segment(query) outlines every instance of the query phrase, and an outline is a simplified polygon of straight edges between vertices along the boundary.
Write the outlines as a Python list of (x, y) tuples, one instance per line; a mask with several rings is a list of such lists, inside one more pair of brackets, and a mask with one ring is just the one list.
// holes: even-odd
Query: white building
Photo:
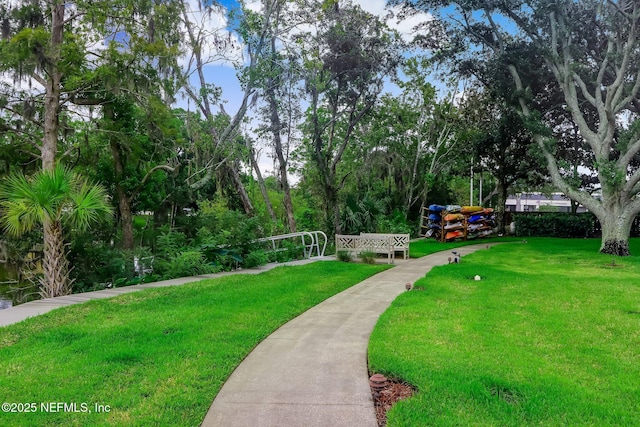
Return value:
[[(562, 193), (558, 193), (544, 194), (540, 192), (532, 192), (528, 193), (518, 193), (508, 196), (506, 203), (506, 210), (513, 212), (531, 212), (540, 211), (540, 208), (549, 207), (554, 210), (561, 212), (571, 212), (571, 200)], [(581, 205), (577, 208), (577, 212), (586, 212), (586, 209)]]

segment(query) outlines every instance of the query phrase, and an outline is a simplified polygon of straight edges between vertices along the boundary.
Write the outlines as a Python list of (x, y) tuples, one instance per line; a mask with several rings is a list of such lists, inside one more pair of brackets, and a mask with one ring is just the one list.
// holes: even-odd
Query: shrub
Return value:
[(69, 261), (73, 267), (70, 275), (73, 280), (73, 292), (83, 292), (102, 289), (108, 284), (118, 283), (124, 285), (135, 276), (133, 261), (135, 254), (131, 251), (126, 251), (111, 247), (108, 243), (92, 241), (90, 236), (79, 236), (70, 243)]
[(378, 232), (381, 233), (404, 234), (411, 234), (412, 230), (416, 229), (417, 224), (412, 224), (402, 212), (398, 210), (394, 210), (390, 216), (381, 218), (378, 222)]
[(222, 270), (231, 270), (237, 267), (239, 264), (245, 262), (237, 249), (222, 247), (213, 243), (207, 243), (200, 246), (200, 250), (203, 254), (207, 262), (208, 262)]
[(352, 256), (350, 252), (344, 251), (338, 251), (336, 254), (338, 260), (344, 262), (351, 262), (352, 260)]
[(161, 234), (156, 238), (156, 254), (163, 257), (169, 258), (174, 256), (187, 247), (187, 236), (183, 233), (176, 231), (170, 230), (168, 226), (163, 226)]
[(181, 252), (174, 258), (170, 260), (164, 273), (164, 278), (173, 278), (191, 276), (195, 275), (213, 273), (219, 270), (217, 267), (206, 262), (204, 255), (199, 250), (191, 250)]
[(515, 215), (516, 236), (559, 237), (592, 237), (594, 233), (594, 226), (595, 218), (593, 214), (589, 213), (580, 214), (560, 213), (535, 213), (531, 214), (523, 214)]
[(375, 264), (375, 253), (367, 251), (366, 252), (362, 252), (359, 254), (359, 258), (361, 259), (363, 263), (370, 264)]
[(251, 252), (244, 257), (243, 267), (250, 268), (259, 266), (267, 264), (268, 260), (267, 255), (264, 250), (257, 250)]

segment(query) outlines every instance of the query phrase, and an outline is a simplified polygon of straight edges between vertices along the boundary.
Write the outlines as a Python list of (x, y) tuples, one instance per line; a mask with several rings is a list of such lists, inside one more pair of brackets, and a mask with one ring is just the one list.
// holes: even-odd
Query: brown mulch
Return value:
[(391, 380), (388, 380), (388, 385), (377, 395), (372, 391), (376, 415), (379, 427), (383, 427), (386, 426), (386, 414), (397, 401), (410, 397), (415, 393), (414, 389), (409, 385), (403, 382)]

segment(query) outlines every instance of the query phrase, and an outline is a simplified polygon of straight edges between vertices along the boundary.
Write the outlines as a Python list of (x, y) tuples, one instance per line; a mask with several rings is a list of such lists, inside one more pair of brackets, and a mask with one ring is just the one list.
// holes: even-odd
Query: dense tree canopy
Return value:
[[(32, 229), (45, 242), (46, 276), (83, 289), (147, 280), (136, 276), (133, 259), (156, 259), (155, 278), (257, 264), (271, 259), (256, 243), (260, 237), (299, 230), (321, 229), (327, 232), (419, 232), (423, 208), (433, 203), (466, 203), (471, 163), (496, 179), (502, 205), (509, 188), (526, 178), (542, 176), (536, 162), (543, 159), (556, 187), (596, 214), (602, 223), (604, 252), (625, 254), (630, 224), (640, 209), (638, 194), (640, 138), (636, 126), (638, 81), (636, 26), (638, 7), (632, 3), (577, 2), (494, 2), (394, 1), (410, 11), (423, 10), (437, 17), (422, 24), (416, 52), (383, 19), (348, 1), (243, 0), (228, 10), (218, 2), (199, 3), (181, 0), (142, 2), (112, 1), (66, 3), (41, 0), (0, 5), (0, 177), (17, 171), (29, 176), (62, 165), (104, 185), (114, 212), (114, 224), (103, 224), (89, 234), (74, 226), (58, 234), (59, 226), (47, 214)], [(235, 72), (240, 89), (235, 112), (229, 106), (230, 94), (219, 67)], [(75, 263), (69, 272), (65, 259)], [(435, 75), (449, 75), (440, 82)]]
[[(549, 172), (557, 188), (586, 207), (596, 215), (601, 223), (603, 235), (601, 252), (628, 255), (628, 238), (632, 221), (640, 211), (640, 171), (632, 162), (640, 151), (640, 136), (637, 132), (636, 118), (638, 113), (640, 82), (638, 26), (640, 22), (640, 6), (637, 2), (592, 0), (579, 2), (542, 0), (536, 1), (489, 1), (457, 2), (432, 0), (398, 1), (391, 3), (404, 5), (408, 10), (434, 11), (438, 17), (437, 23), (451, 35), (440, 44), (440, 56), (464, 71), (473, 68), (482, 68), (492, 74), (494, 87), (509, 88), (502, 94), (518, 106), (545, 158)], [(567, 111), (593, 157), (592, 167), (600, 185), (599, 194), (593, 195), (576, 186), (572, 171), (567, 169), (558, 149), (551, 120), (544, 115), (558, 106)], [(560, 104), (552, 107), (539, 100), (549, 91), (561, 94)]]

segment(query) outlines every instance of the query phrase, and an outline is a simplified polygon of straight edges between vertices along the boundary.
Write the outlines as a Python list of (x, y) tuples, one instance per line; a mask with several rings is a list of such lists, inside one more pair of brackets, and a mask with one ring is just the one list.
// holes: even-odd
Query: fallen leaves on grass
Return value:
[(414, 389), (409, 385), (403, 382), (391, 380), (388, 380), (388, 385), (383, 390), (378, 393), (372, 392), (377, 421), (379, 427), (385, 427), (387, 421), (386, 414), (397, 401), (411, 397), (414, 393)]

